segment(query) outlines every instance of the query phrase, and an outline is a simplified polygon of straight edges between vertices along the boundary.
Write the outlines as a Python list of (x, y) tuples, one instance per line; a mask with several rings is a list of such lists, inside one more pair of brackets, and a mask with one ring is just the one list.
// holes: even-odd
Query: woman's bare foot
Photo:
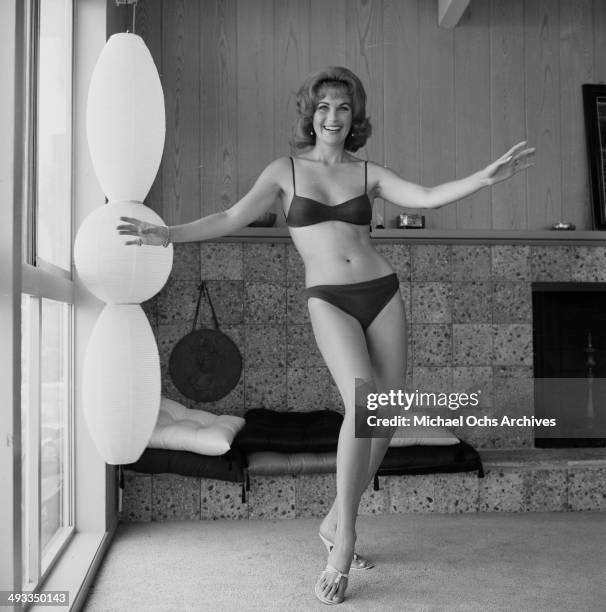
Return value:
[(355, 541), (355, 537), (343, 537), (331, 550), (328, 557), (326, 568), (320, 577), (316, 586), (316, 595), (326, 603), (333, 603), (337, 604), (343, 602), (347, 583), (348, 572), (353, 558)]
[(345, 598), (344, 594), (348, 583), (348, 575), (343, 573), (328, 564), (316, 583), (314, 590), (316, 597), (323, 603), (330, 605), (342, 603)]

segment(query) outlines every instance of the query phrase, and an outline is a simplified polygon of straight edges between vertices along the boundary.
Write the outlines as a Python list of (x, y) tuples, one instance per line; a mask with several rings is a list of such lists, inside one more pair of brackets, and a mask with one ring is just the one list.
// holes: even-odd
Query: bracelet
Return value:
[(167, 230), (166, 237), (162, 245), (165, 248), (169, 245), (171, 241), (170, 236), (170, 228), (169, 226), (165, 226)]

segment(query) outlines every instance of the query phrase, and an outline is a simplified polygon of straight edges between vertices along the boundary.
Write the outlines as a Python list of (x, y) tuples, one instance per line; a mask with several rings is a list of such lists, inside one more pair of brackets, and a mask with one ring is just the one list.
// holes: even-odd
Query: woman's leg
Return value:
[[(373, 372), (373, 377), (378, 391), (382, 392), (394, 389), (404, 389), (406, 375), (407, 355), (407, 327), (403, 302), (398, 292), (390, 301), (366, 330), (366, 339)], [(389, 444), (390, 438), (372, 438), (366, 477), (361, 483), (361, 495), (372, 480), (381, 463)], [(337, 497), (320, 527), (321, 533), (331, 541), (334, 536), (337, 525)]]
[[(372, 365), (375, 383), (379, 392), (387, 392), (391, 390), (404, 390), (406, 381), (408, 333), (404, 306), (399, 291), (379, 314), (366, 331), (367, 344)], [(367, 485), (373, 478), (382, 461), (396, 427), (391, 430), (389, 438), (372, 438)], [(400, 414), (401, 410), (398, 406), (393, 409), (394, 414)]]
[[(328, 564), (345, 574), (349, 569), (354, 550), (355, 536), (355, 525), (362, 488), (362, 482), (366, 481), (370, 455), (371, 439), (355, 438), (355, 378), (372, 379), (372, 367), (364, 335), (358, 321), (331, 304), (317, 298), (309, 298), (308, 305), (313, 329), (319, 349), (343, 398), (345, 413), (339, 436), (337, 455), (337, 495), (338, 499), (337, 516), (338, 527), (334, 539), (334, 546), (329, 555)], [(320, 581), (320, 588), (325, 598), (342, 601), (344, 587), (338, 593), (332, 575), (327, 575)]]

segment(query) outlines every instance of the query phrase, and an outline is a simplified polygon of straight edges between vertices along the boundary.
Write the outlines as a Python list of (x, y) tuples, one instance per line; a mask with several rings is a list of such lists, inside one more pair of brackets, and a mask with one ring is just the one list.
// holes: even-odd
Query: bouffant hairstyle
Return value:
[(315, 145), (316, 135), (313, 129), (313, 116), (319, 102), (325, 94), (326, 90), (332, 88), (342, 89), (349, 95), (352, 105), (352, 125), (344, 145), (346, 150), (354, 152), (364, 146), (372, 131), (371, 125), (366, 113), (366, 94), (363, 86), (359, 78), (347, 68), (332, 66), (309, 75), (298, 91), (296, 97), (297, 110), (299, 117), (295, 127), (293, 142), (294, 147), (300, 149)]

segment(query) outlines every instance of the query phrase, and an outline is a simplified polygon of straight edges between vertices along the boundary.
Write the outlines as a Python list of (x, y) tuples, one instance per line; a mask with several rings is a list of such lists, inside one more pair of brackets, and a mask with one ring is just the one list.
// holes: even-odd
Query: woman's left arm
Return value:
[(408, 208), (438, 208), (462, 199), (484, 187), (492, 185), (509, 178), (515, 174), (533, 165), (534, 148), (526, 148), (526, 140), (514, 146), (505, 154), (485, 168), (464, 178), (448, 182), (432, 187), (425, 187), (406, 181), (390, 169), (378, 166), (374, 167), (377, 179), (374, 193), (376, 197), (381, 197), (397, 205)]

